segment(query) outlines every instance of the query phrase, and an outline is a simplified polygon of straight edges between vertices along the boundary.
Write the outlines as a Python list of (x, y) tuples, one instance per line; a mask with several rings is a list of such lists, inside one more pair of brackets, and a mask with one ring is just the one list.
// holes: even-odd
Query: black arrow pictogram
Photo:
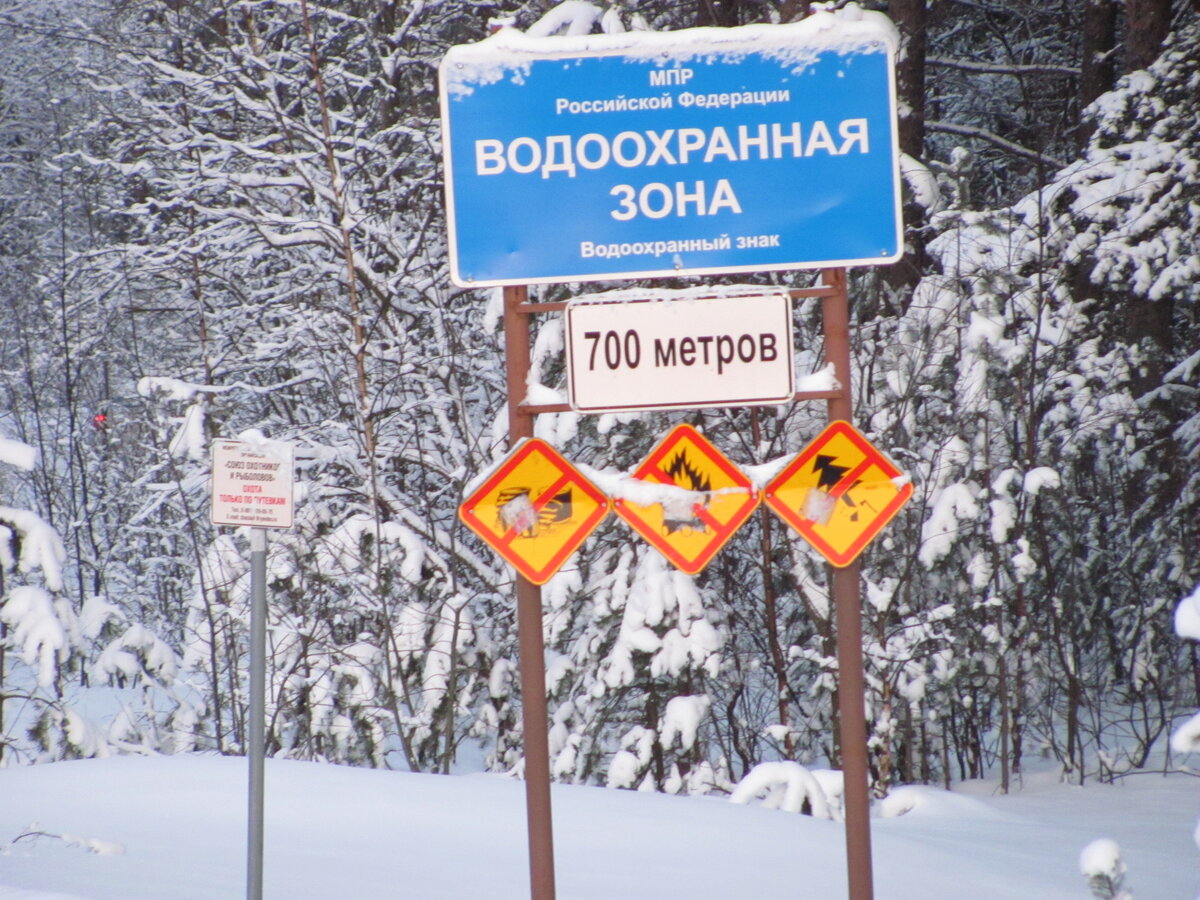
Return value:
[[(813, 471), (819, 474), (818, 489), (825, 489), (827, 493), (832, 493), (851, 470), (850, 467), (835, 465), (836, 457), (828, 455), (817, 455), (813, 465)], [(850, 496), (850, 492), (862, 481), (856, 480), (839, 494), (837, 499), (844, 501), (850, 508), (855, 510), (850, 517), (850, 521), (857, 521), (858, 517), (857, 504)]]
[(812, 470), (820, 475), (817, 487), (829, 489), (836, 487), (848, 471), (849, 467), (833, 465), (837, 457), (826, 455), (817, 455)]

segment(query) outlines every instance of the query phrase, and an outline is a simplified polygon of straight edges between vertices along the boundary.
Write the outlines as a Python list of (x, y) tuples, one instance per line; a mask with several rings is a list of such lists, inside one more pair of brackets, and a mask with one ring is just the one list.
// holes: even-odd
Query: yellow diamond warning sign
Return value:
[(843, 567), (849, 565), (907, 501), (912, 493), (912, 485), (893, 464), (847, 421), (834, 421), (764, 488), (764, 502), (789, 525), (801, 534), (834, 566)]
[(578, 548), (609, 511), (609, 499), (547, 443), (539, 439), (529, 439), (516, 448), (484, 482), (460, 505), (459, 514), (463, 522), (475, 532), (531, 582), (543, 585)]
[(748, 478), (695, 429), (688, 425), (679, 425), (656, 447), (633, 474), (634, 478), (648, 483), (645, 491), (614, 500), (615, 511), (678, 568), (689, 574), (696, 574), (704, 567), (754, 510), (759, 498)]

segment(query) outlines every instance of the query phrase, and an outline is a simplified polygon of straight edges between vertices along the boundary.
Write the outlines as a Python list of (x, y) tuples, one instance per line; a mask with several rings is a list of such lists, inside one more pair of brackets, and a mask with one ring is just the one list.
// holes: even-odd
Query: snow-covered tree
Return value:
[[(77, 623), (73, 608), (60, 597), (65, 549), (56, 531), (35, 512), (9, 505), (0, 506), (0, 685), (0, 762), (60, 752), (66, 715), (60, 703), (62, 696), (61, 668), (67, 664), (78, 641), (74, 640)], [(30, 472), (37, 464), (37, 453), (33, 447), (9, 438), (0, 438), (0, 463)]]
[[(1179, 489), (1192, 468), (1177, 444), (1192, 413), (1180, 400), (1192, 389), (1196, 301), (1197, 223), (1191, 173), (1196, 168), (1196, 24), (1181, 29), (1154, 67), (1131, 75), (1092, 107), (1097, 126), (1083, 157), (1011, 208), (987, 212), (950, 211), (934, 221), (942, 232), (929, 246), (941, 270), (918, 284), (909, 311), (893, 324), (882, 320), (864, 331), (867, 351), (886, 354), (869, 423), (911, 459), (924, 510), (917, 556), (924, 570), (913, 587), (925, 595), (924, 610), (950, 602), (960, 610), (952, 623), (954, 669), (938, 717), (959, 735), (950, 746), (967, 750), (962, 775), (982, 772), (981, 747), (998, 734), (1003, 764), (1017, 770), (1031, 739), (1050, 749), (1074, 775), (1140, 763), (1158, 736), (1176, 692), (1162, 673), (1177, 653), (1161, 618), (1165, 603), (1196, 575), (1188, 548), (1195, 543), (1194, 497)], [(1162, 324), (1151, 331), (1137, 324), (1146, 318)], [(1132, 755), (1120, 760), (1116, 745)]]
[[(203, 747), (237, 753), (244, 741), (249, 582), (243, 534), (207, 523), (208, 446), (213, 438), (254, 432), (296, 447), (297, 526), (270, 537), (270, 751), (291, 756), (447, 772), (465, 742), (480, 741), (493, 769), (520, 771), (522, 742), (510, 573), (455, 518), (465, 485), (505, 450), (498, 292), (458, 291), (446, 283), (435, 68), (448, 45), (483, 39), (496, 9), (457, 2), (409, 7), (391, 0), (81, 4), (18, 0), (0, 13), (0, 429), (43, 461), (0, 470), (7, 530), (0, 654), (28, 687), (54, 662), (42, 706), (62, 713), (43, 746), (10, 744), (7, 758)], [(891, 3), (906, 37), (901, 77), (913, 252), (903, 273), (852, 273), (857, 424), (914, 479), (915, 499), (864, 554), (864, 646), (875, 786), (1002, 773), (1006, 786), (1034, 749), (1057, 756), (1069, 776), (1111, 775), (1143, 760), (1183, 698), (1173, 672), (1188, 661), (1163, 621), (1165, 607), (1198, 579), (1194, 554), (1200, 497), (1197, 322), (1197, 22), (1189, 4), (1175, 2), (1169, 39), (1160, 14), (1171, 3)], [(669, 792), (730, 789), (764, 760), (821, 765), (838, 759), (833, 625), (824, 560), (765, 512), (746, 524), (699, 577), (683, 576), (615, 520), (605, 525), (543, 592), (554, 777)], [(821, 429), (825, 409), (805, 404), (766, 409), (590, 417), (567, 413), (540, 416), (536, 430), (607, 484), (622, 479), (675, 420), (688, 419), (761, 483)], [(599, 5), (572, 0), (506, 7), (514, 26), (539, 36), (790, 20), (808, 12), (801, 3)], [(539, 318), (533, 393), (562, 399), (561, 322)], [(85, 727), (70, 720), (53, 683), (119, 695), (120, 713)], [(816, 304), (795, 306), (801, 374), (823, 366)], [(54, 542), (18, 538), (45, 525), (67, 551), (56, 582), (20, 554)], [(33, 622), (57, 622), (66, 643), (47, 656), (36, 649)], [(539, 287), (535, 298), (561, 301), (586, 287)], [(804, 273), (752, 279), (785, 288), (809, 283)]]
[(155, 454), (142, 481), (156, 490), (135, 519), (148, 526), (143, 541), (180, 538), (167, 552), (174, 584), (190, 571), (186, 622), (177, 620), (190, 668), (209, 701), (208, 739), (223, 750), (240, 747), (247, 616), (244, 573), (228, 566), (236, 545), (204, 523), (207, 441), (251, 427), (297, 445), (302, 492), (296, 529), (272, 542), (273, 655), (271, 748), (291, 755), (381, 764), (391, 751), (410, 768), (447, 768), (474, 721), (492, 654), (490, 632), (476, 625), (491, 618), (493, 566), (460, 545), (454, 511), (462, 485), (492, 450), (479, 437), (495, 384), (494, 343), (471, 295), (449, 293), (441, 279), (433, 63), (459, 21), (447, 10), (404, 11), (392, 2), (370, 3), (350, 11), (319, 2), (283, 5), (248, 2), (217, 8), (128, 4), (112, 23), (111, 58), (94, 73), (110, 102), (93, 128), (106, 136), (105, 150), (86, 159), (124, 186), (126, 202), (110, 213), (124, 223), (128, 238), (92, 255), (95, 284), (153, 301), (157, 325), (173, 337), (144, 369), (137, 389), (161, 411)]

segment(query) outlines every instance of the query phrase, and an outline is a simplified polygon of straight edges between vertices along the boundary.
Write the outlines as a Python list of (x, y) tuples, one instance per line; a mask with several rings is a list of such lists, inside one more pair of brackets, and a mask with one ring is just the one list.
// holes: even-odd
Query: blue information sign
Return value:
[(509, 29), (475, 45), (453, 47), (441, 65), (442, 113), (452, 280), (463, 287), (774, 270), (889, 263), (902, 254), (893, 68), (894, 34), (889, 25), (819, 32), (797, 24), (536, 40)]

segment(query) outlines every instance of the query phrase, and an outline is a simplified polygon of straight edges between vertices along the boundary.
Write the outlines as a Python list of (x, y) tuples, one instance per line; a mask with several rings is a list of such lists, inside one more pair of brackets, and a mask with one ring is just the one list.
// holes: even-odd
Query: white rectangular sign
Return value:
[(573, 409), (588, 413), (776, 404), (790, 401), (795, 391), (790, 298), (784, 294), (775, 295), (652, 300), (571, 302), (566, 309), (567, 362), (570, 399)]
[(289, 445), (272, 443), (268, 452), (242, 441), (218, 440), (213, 443), (211, 517), (212, 524), (272, 528), (290, 528), (293, 523), (293, 455)]

